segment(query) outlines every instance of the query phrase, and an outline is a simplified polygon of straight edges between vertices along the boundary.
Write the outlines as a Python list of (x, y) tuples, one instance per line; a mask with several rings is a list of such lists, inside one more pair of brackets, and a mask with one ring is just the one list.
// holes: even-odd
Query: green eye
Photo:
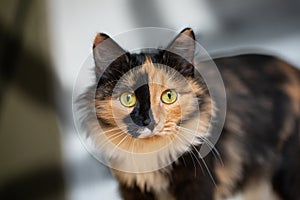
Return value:
[(164, 91), (161, 96), (161, 98), (162, 102), (166, 104), (170, 104), (174, 103), (177, 99), (177, 93), (173, 90), (169, 89), (169, 90)]
[(131, 107), (135, 105), (136, 103), (136, 97), (134, 93), (125, 92), (121, 94), (120, 99), (121, 104), (126, 107)]

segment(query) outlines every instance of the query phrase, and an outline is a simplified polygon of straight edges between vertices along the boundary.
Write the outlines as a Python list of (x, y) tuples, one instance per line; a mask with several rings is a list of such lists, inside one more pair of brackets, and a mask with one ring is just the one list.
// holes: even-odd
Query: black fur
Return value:
[[(241, 176), (233, 180), (233, 186), (228, 197), (245, 188), (249, 180), (258, 179), (262, 177), (270, 177), (274, 191), (284, 200), (300, 200), (300, 143), (299, 110), (294, 110), (292, 105), (295, 100), (283, 87), (291, 82), (289, 73), (293, 74), (300, 86), (300, 72), (288, 64), (274, 57), (261, 55), (240, 55), (226, 58), (219, 58), (214, 60), (221, 74), (225, 85), (227, 97), (227, 115), (224, 128), (216, 146), (220, 153), (225, 166), (231, 166), (229, 162), (233, 156), (225, 141), (231, 141), (242, 160), (238, 167), (241, 167)], [(169, 175), (170, 186), (169, 191), (177, 199), (213, 200), (216, 188), (205, 168), (198, 163), (196, 158), (197, 152), (187, 153), (179, 158), (177, 162), (172, 164), (172, 169)], [(98, 86), (106, 91), (105, 95), (109, 96), (121, 76), (131, 69), (144, 63), (146, 56), (151, 58), (153, 63), (160, 63), (173, 68), (186, 77), (196, 77), (194, 68), (191, 62), (167, 50), (147, 50), (147, 53), (135, 54), (126, 53), (115, 61), (107, 68), (99, 81)], [(151, 121), (150, 96), (147, 83), (135, 89), (135, 93), (139, 102), (127, 120), (132, 119), (137, 126), (150, 126), (145, 121)], [(142, 191), (135, 185), (128, 187), (120, 182), (120, 188), (123, 198), (128, 200), (141, 199), (156, 199), (153, 191)], [(215, 173), (216, 168), (219, 164), (219, 160), (210, 153), (205, 159), (212, 176), (215, 180), (217, 185), (221, 184), (221, 179)], [(203, 104), (204, 99), (199, 97), (200, 108)], [(282, 68), (289, 68), (291, 72), (286, 72)], [(288, 119), (289, 128), (285, 128)], [(131, 135), (136, 136), (133, 130)], [(201, 85), (201, 80), (198, 80)]]
[[(152, 111), (150, 106), (150, 95), (149, 88), (148, 84), (145, 84), (141, 86), (137, 86), (138, 88), (134, 91), (137, 99), (137, 102), (133, 110), (124, 120), (124, 122), (128, 125), (127, 129), (130, 134), (135, 137), (137, 137), (140, 135), (137, 131), (139, 127), (147, 127), (151, 130), (153, 130), (155, 123), (156, 123), (153, 117)], [(147, 74), (146, 74), (139, 76), (140, 78), (147, 79)]]
[[(300, 181), (299, 173), (300, 167), (299, 122), (291, 107), (291, 97), (287, 95), (281, 86), (289, 81), (288, 77), (280, 71), (277, 65), (277, 59), (269, 56), (255, 55), (245, 55), (228, 58), (221, 58), (214, 60), (221, 73), (227, 92), (227, 115), (233, 115), (237, 117), (241, 120), (241, 128), (242, 136), (231, 132), (230, 124), (235, 123), (228, 118), (225, 123), (224, 129), (216, 146), (220, 153), (226, 166), (228, 157), (232, 156), (226, 151), (226, 147), (223, 143), (224, 140), (231, 139), (242, 145), (242, 150), (247, 153), (243, 159), (242, 173), (243, 175), (236, 183), (232, 193), (243, 189), (249, 179), (262, 176), (271, 176), (275, 192), (284, 200), (296, 200), (300, 199)], [(213, 195), (215, 191), (215, 187), (208, 174), (204, 174), (196, 160), (192, 160), (190, 153), (182, 156), (176, 164), (173, 164), (173, 169), (170, 178), (170, 189), (177, 199), (189, 199), (208, 200), (213, 199)], [(283, 141), (284, 145), (282, 151), (278, 151), (278, 145), (282, 128), (284, 126), (285, 118), (291, 114), (294, 120), (293, 131), (287, 141)], [(238, 77), (248, 91), (248, 94), (240, 90), (231, 90), (233, 84), (237, 84), (230, 76)], [(209, 166), (210, 172), (214, 172), (215, 163), (220, 162), (209, 154), (205, 159)], [(159, 54), (150, 56), (160, 62), (164, 60), (159, 58)], [(214, 177), (218, 185), (218, 177)], [(270, 103), (269, 107), (264, 103)], [(130, 199), (138, 199), (136, 198), (127, 198)]]

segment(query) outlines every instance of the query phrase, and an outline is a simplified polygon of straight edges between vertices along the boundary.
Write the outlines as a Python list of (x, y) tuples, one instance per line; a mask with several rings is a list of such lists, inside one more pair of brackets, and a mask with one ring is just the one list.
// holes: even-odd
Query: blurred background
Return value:
[(212, 56), (228, 55), (243, 52), (264, 52), (282, 57), (299, 68), (300, 64), (300, 0), (251, 0), (246, 1), (234, 0), (180, 0), (176, 1), (168, 0), (161, 1), (157, 0), (91, 0), (87, 1), (71, 0), (0, 0), (0, 160), (0, 199), (26, 199), (109, 200), (119, 199), (117, 192), (117, 184), (111, 176), (108, 169), (102, 165), (88, 154), (81, 144), (77, 136), (72, 117), (72, 89), (74, 81), (82, 63), (91, 52), (93, 38), (97, 32), (104, 32), (112, 36), (134, 28), (147, 27), (162, 27), (179, 31), (186, 27), (192, 27), (196, 33), (196, 38)]

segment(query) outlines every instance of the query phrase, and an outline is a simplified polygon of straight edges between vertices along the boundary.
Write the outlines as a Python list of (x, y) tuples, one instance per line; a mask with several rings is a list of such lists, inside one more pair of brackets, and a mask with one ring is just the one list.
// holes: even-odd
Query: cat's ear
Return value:
[(193, 63), (194, 56), (195, 50), (195, 36), (193, 30), (190, 28), (184, 28), (180, 33), (171, 43), (167, 49), (167, 50), (180, 56), (186, 59), (188, 62)]
[(93, 47), (93, 54), (96, 67), (96, 72), (98, 73), (102, 72), (115, 60), (126, 53), (116, 42), (107, 35), (103, 33), (98, 33), (95, 38), (94, 40)]

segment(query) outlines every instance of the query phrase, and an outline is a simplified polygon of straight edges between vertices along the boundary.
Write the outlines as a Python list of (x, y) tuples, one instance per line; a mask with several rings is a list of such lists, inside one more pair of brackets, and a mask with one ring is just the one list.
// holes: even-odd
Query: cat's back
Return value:
[[(253, 155), (252, 159), (256, 162), (260, 162), (259, 158), (254, 155), (261, 155), (266, 158), (274, 151), (282, 149), (286, 140), (290, 139), (293, 134), (296, 138), (300, 138), (300, 76), (300, 72), (297, 68), (282, 60), (271, 56), (251, 54), (220, 58), (214, 60), (220, 72), (224, 82), (226, 92), (227, 106), (227, 111), (224, 129), (224, 135), (227, 133), (238, 135), (240, 141), (244, 141), (247, 144), (252, 144), (247, 147), (251, 160), (251, 155)], [(297, 143), (300, 144), (300, 139)]]
[[(249, 103), (252, 101), (257, 102), (264, 102), (267, 108), (267, 104), (271, 104), (280, 101), (289, 102), (291, 111), (299, 116), (300, 108), (300, 72), (297, 68), (282, 60), (272, 56), (252, 54), (247, 54), (245, 55), (241, 55), (222, 58), (218, 58), (214, 60), (222, 76), (226, 90), (227, 97), (229, 105), (234, 102), (239, 103)], [(246, 101), (238, 101), (243, 99)]]
[[(266, 55), (250, 54), (246, 54), (244, 55), (240, 55), (220, 58), (214, 59), (214, 63), (215, 62), (222, 75), (223, 81), (224, 79), (225, 83), (229, 83), (230, 79), (234, 76), (245, 82), (243, 83), (251, 88), (257, 88), (257, 84), (261, 83), (260, 88), (263, 89), (271, 87), (278, 86), (282, 84), (288, 84), (292, 86), (299, 86), (300, 80), (300, 73), (299, 69), (284, 61), (278, 58), (271, 56)], [(261, 92), (258, 89), (257, 92)]]

